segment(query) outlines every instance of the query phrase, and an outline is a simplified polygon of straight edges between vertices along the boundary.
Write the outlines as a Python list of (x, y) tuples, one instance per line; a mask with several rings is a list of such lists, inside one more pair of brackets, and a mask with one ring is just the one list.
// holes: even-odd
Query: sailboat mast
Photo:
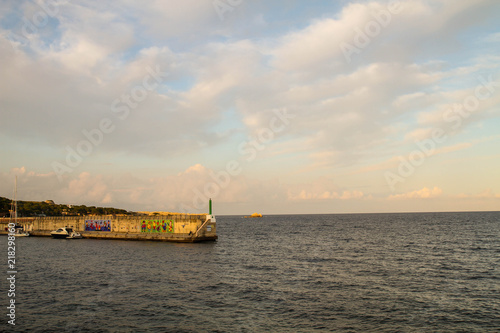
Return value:
[(17, 175), (15, 178), (15, 184), (14, 201), (14, 213), (15, 223), (17, 226)]

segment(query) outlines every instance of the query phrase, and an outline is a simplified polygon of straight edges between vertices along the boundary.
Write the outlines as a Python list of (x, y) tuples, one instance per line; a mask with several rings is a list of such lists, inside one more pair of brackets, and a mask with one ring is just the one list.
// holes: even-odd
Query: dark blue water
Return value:
[[(3, 309), (0, 331), (35, 332), (308, 332), (316, 331), (355, 332), (487, 332), (500, 331), (500, 213), (457, 213), (267, 216), (261, 219), (244, 219), (240, 217), (218, 217), (219, 241), (215, 243), (187, 244), (102, 240), (61, 240), (39, 237), (17, 239), (16, 324), (14, 328), (7, 324), (7, 311)], [(7, 307), (6, 236), (1, 236), (3, 258), (2, 262), (1, 309)]]

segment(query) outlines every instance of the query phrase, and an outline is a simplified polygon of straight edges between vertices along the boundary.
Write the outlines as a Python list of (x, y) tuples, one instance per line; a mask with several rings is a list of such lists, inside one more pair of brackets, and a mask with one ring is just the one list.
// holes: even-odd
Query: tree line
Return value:
[[(17, 209), (18, 217), (52, 216), (62, 216), (95, 215), (124, 214), (129, 215), (134, 213), (121, 209), (106, 207), (102, 207), (79, 205), (70, 205), (49, 203), (45, 202), (25, 201), (17, 201)], [(11, 208), (12, 200), (0, 196), (0, 216), (8, 217)]]

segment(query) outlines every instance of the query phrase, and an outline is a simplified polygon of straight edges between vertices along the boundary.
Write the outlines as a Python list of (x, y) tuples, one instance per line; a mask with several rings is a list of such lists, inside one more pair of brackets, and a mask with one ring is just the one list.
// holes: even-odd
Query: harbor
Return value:
[[(71, 239), (84, 238), (133, 240), (143, 240), (177, 242), (190, 242), (213, 241), (217, 240), (216, 219), (212, 212), (212, 199), (209, 200), (209, 214), (169, 213), (154, 213), (153, 215), (141, 214), (128, 215), (124, 214), (114, 214), (98, 215), (92, 214), (82, 215), (48, 216), (19, 217), (18, 212), (17, 189), (17, 176), (15, 182), (14, 197), (9, 211), (10, 217), (0, 218), (0, 234), (11, 235), (18, 237), (35, 236), (44, 236), (56, 238), (66, 238)], [(50, 205), (55, 205), (52, 200), (48, 200)]]
[[(32, 236), (44, 236), (51, 237), (51, 233), (55, 230), (69, 226), (75, 231), (81, 234), (83, 238), (162, 241), (179, 242), (190, 242), (213, 241), (217, 240), (216, 225), (216, 217), (211, 214), (195, 214), (174, 213), (167, 215), (145, 216), (116, 216), (110, 215), (94, 216), (26, 217), (17, 219), (17, 225)], [(8, 235), (10, 218), (0, 218), (0, 234)]]

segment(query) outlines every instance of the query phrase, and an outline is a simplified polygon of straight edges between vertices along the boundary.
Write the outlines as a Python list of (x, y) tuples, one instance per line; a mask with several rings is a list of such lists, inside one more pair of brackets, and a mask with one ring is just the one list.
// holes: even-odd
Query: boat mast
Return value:
[(14, 215), (16, 227), (17, 225), (17, 174), (15, 177), (15, 184), (14, 201)]

